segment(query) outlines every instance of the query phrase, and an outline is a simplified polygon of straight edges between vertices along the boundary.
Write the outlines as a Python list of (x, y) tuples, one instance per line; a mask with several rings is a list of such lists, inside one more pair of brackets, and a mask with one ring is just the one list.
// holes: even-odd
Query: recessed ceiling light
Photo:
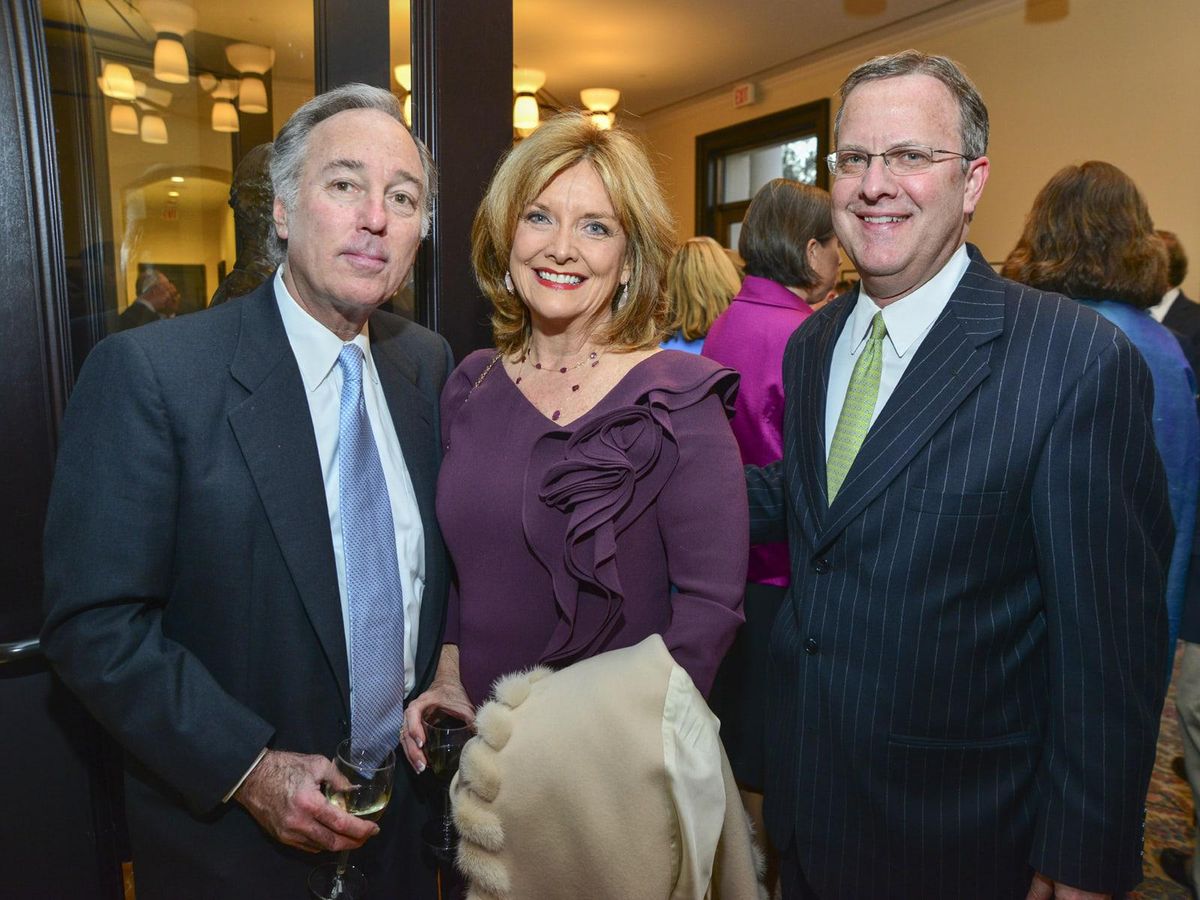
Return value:
[(185, 181), (184, 177), (176, 175), (170, 177), (170, 181), (176, 183), (182, 183)]
[(167, 193), (168, 197), (176, 198), (180, 196), (180, 192), (173, 190)]

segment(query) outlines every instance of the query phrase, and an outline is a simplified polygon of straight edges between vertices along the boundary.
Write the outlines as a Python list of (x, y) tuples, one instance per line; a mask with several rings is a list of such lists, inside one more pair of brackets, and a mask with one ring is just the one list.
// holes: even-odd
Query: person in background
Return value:
[[(839, 268), (838, 242), (833, 232), (829, 194), (823, 189), (787, 179), (774, 179), (754, 196), (742, 225), (738, 243), (746, 274), (740, 291), (710, 329), (702, 355), (739, 372), (741, 379), (732, 426), (745, 465), (765, 465), (782, 457), (784, 404), (783, 355), (789, 337), (811, 314), (810, 302), (823, 299), (834, 284)], [(788, 547), (785, 541), (751, 547), (744, 608), (746, 622), (722, 664), (710, 702), (721, 721), (721, 735), (748, 809), (761, 835), (766, 835), (762, 820), (767, 650), (768, 637), (789, 583)]]
[(430, 220), (435, 178), (432, 159), (405, 126), (399, 101), (386, 90), (354, 83), (317, 96), (300, 107), (278, 133), (272, 165), (275, 230), (286, 245), (286, 260), (274, 276), (248, 295), (154, 327), (123, 332), (101, 342), (87, 359), (65, 415), (45, 531), (46, 617), (41, 643), (58, 674), (125, 749), (125, 792), (137, 895), (142, 900), (302, 897), (317, 852), (356, 849), (355, 864), (367, 874), (372, 898), (427, 900), (437, 893), (418, 832), (426, 814), (413, 773), (398, 766), (390, 801), (378, 824), (350, 815), (326, 799), (322, 786), (338, 777), (330, 758), (344, 737), (397, 746), (405, 697), (425, 689), (440, 645), (449, 572), (432, 505), (440, 453), (437, 400), (452, 363), (443, 338), (378, 308), (407, 277)]
[(1200, 358), (1200, 305), (1183, 293), (1182, 287), (1188, 273), (1188, 258), (1176, 235), (1171, 231), (1159, 230), (1155, 233), (1162, 239), (1168, 254), (1168, 289), (1159, 302), (1150, 308), (1150, 315), (1181, 336), (1195, 369), (1195, 360)]
[(744, 484), (737, 446), (728, 424), (738, 375), (700, 356), (659, 350), (670, 314), (662, 288), (674, 242), (669, 214), (646, 153), (624, 129), (598, 130), (580, 113), (551, 118), (513, 148), (499, 166), (476, 215), (472, 238), (476, 276), (493, 305), (494, 350), (478, 350), (459, 364), (442, 395), (444, 459), (438, 486), (438, 514), (456, 571), (437, 678), (428, 692), (408, 706), (404, 745), (413, 767), (424, 767), (422, 716), (437, 708), (468, 715), (502, 675), (540, 664), (554, 669), (661, 634), (667, 648), (704, 695), (740, 624), (748, 541)]
[(667, 269), (666, 295), (672, 311), (669, 336), (662, 344), (663, 349), (682, 350), (698, 354), (713, 322), (728, 306), (730, 301), (740, 288), (741, 278), (734, 264), (721, 246), (712, 237), (692, 237), (676, 250)]
[(1166, 572), (1173, 536), (1165, 475), (1154, 446), (1152, 373), (1121, 330), (1078, 302), (1002, 279), (965, 239), (989, 175), (987, 107), (964, 71), (947, 58), (909, 50), (862, 63), (843, 81), (829, 165), (835, 231), (861, 279), (859, 289), (830, 303), (795, 331), (784, 355), (784, 454), (781, 463), (746, 469), (754, 540), (789, 540), (792, 584), (769, 641), (765, 819), (780, 854), (784, 897), (829, 900), (1096, 900), (1131, 889), (1142, 877), (1142, 823), (1164, 692)]
[(1167, 282), (1167, 256), (1162, 242), (1154, 232), (1149, 211), (1136, 185), (1121, 169), (1100, 160), (1061, 168), (1038, 193), (1018, 243), (1004, 264), (1002, 275), (1039, 289), (1067, 294), (1111, 321), (1133, 342), (1148, 365), (1154, 382), (1153, 424), (1156, 445), (1166, 471), (1175, 536), (1166, 589), (1169, 635), (1165, 678), (1170, 678), (1192, 551), (1200, 486), (1200, 427), (1195, 400), (1196, 378), (1176, 336), (1146, 312), (1160, 301)]
[[(1183, 620), (1196, 534), (1197, 495), (1200, 488), (1200, 421), (1196, 415), (1196, 379), (1177, 337), (1165, 325), (1160, 313), (1191, 302), (1179, 295), (1178, 286), (1186, 272), (1186, 258), (1170, 257), (1170, 245), (1153, 232), (1149, 210), (1135, 183), (1120, 169), (1106, 162), (1092, 161), (1060, 169), (1037, 195), (1020, 240), (1004, 265), (1002, 274), (1035, 287), (1062, 292), (1076, 298), (1118, 326), (1138, 348), (1149, 367), (1154, 381), (1154, 429), (1157, 448), (1165, 466), (1176, 533), (1168, 576), (1166, 598), (1169, 623), (1167, 678), (1171, 675), (1175, 644)], [(1175, 693), (1184, 745), (1185, 770), (1197, 796), (1200, 778), (1200, 649), (1185, 641)], [(1194, 863), (1184, 865), (1186, 855), (1167, 847), (1160, 858), (1165, 872), (1186, 883), (1191, 882)], [(1163, 289), (1170, 280), (1174, 293), (1163, 299)]]
[(179, 308), (180, 298), (178, 290), (168, 277), (160, 271), (152, 267), (146, 269), (138, 278), (138, 297), (118, 316), (118, 329), (123, 331), (163, 319), (173, 318)]

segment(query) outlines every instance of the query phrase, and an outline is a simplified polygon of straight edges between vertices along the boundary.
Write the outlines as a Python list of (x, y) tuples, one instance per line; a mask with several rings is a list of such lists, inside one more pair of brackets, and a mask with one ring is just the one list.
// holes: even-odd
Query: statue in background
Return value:
[(237, 256), (233, 268), (222, 281), (210, 301), (211, 306), (250, 292), (273, 274), (278, 262), (272, 213), (274, 195), (269, 172), (273, 145), (266, 142), (250, 150), (237, 165), (230, 189), (229, 204), (234, 211)]

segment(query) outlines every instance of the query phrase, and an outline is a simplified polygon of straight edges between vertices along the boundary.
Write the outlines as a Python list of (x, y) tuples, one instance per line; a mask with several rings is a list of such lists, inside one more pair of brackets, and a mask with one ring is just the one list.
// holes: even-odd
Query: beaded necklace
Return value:
[[(578, 369), (586, 364), (590, 364), (581, 375), (585, 375), (599, 364), (601, 351), (592, 351), (585, 357), (573, 365), (560, 367), (556, 369), (544, 366), (539, 362), (531, 360), (531, 345), (528, 343), (520, 359), (521, 367), (513, 383), (519, 386), (524, 378), (525, 366), (527, 361), (532, 362), (533, 370), (546, 372), (555, 371), (559, 374), (565, 375)], [(582, 377), (570, 386), (571, 394), (578, 393), (582, 381)], [(557, 422), (561, 416), (561, 406), (552, 412), (551, 420)]]

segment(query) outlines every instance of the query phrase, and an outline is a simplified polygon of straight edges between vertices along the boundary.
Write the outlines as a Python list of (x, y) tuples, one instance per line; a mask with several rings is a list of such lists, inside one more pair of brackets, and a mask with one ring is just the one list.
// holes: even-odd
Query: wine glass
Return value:
[(453, 824), (450, 796), (450, 783), (458, 769), (461, 750), (472, 735), (471, 727), (461, 720), (441, 711), (434, 711), (425, 723), (426, 737), (424, 748), (430, 770), (438, 782), (442, 796), (441, 813), (436, 815), (427, 822), (422, 832), (423, 840), (440, 862), (449, 862), (453, 857), (457, 842), (457, 834)]
[[(389, 802), (393, 784), (395, 757), (393, 751), (355, 745), (347, 738), (339, 744), (334, 762), (342, 780), (339, 784), (326, 783), (323, 790), (329, 802), (360, 818), (377, 821)], [(308, 878), (309, 891), (319, 900), (358, 900), (366, 895), (367, 878), (357, 869), (348, 865), (349, 849), (339, 853), (338, 861), (313, 868)]]

